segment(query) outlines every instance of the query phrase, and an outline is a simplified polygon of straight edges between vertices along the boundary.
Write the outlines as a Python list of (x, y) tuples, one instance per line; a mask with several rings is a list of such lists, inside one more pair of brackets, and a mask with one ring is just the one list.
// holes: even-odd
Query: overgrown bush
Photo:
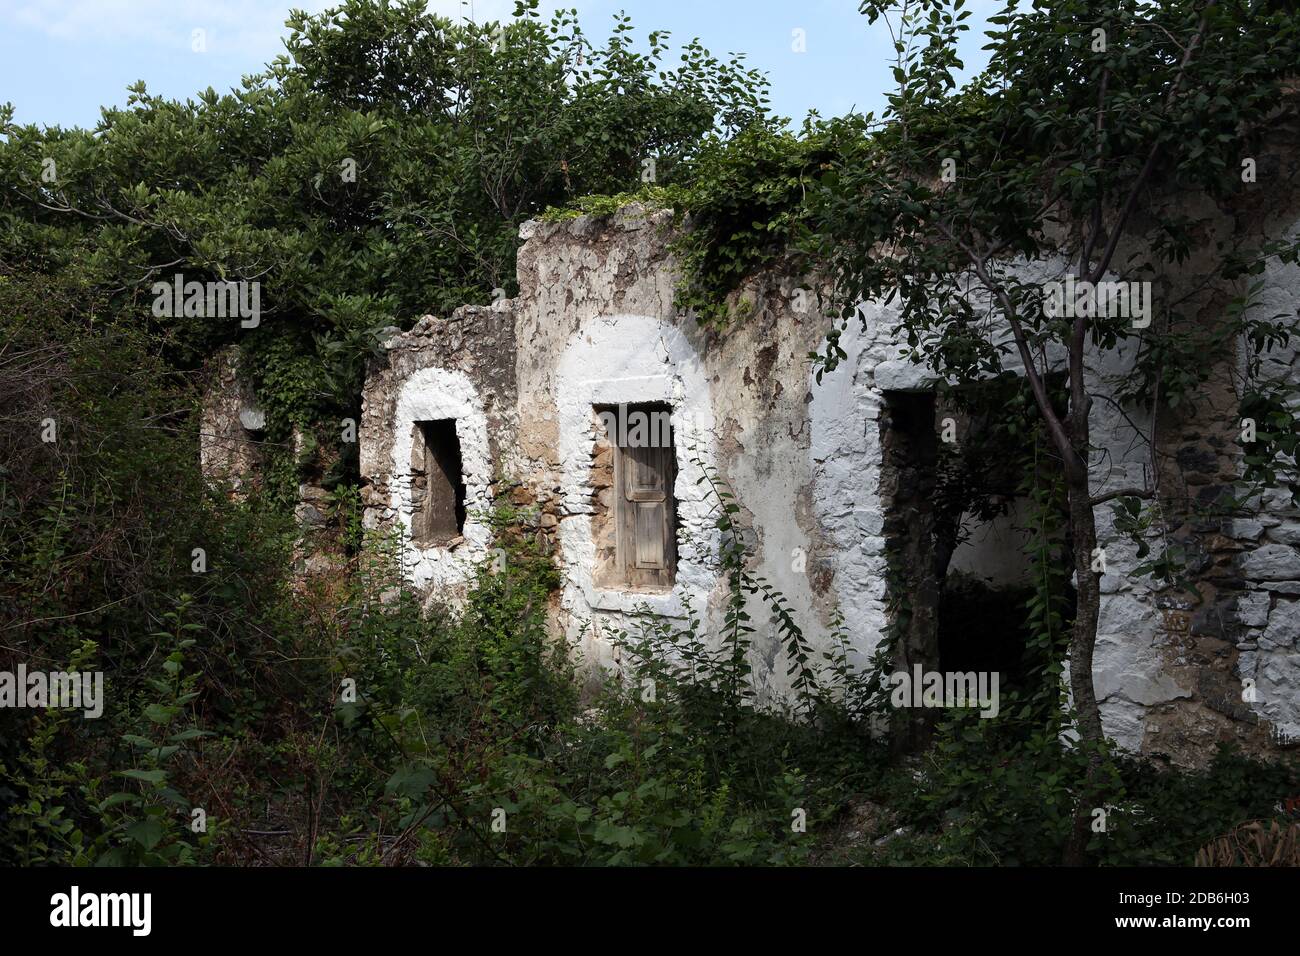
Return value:
[[(984, 721), (967, 712), (955, 711), (940, 725), (934, 748), (889, 776), (879, 793), (906, 831), (866, 857), (873, 863), (924, 865), (1056, 865), (1069, 837), (1073, 802), (1088, 769), (1083, 751), (1062, 741), (1059, 723), (1035, 726), (1006, 716)], [(1200, 847), (1243, 821), (1285, 817), (1284, 801), (1300, 792), (1300, 769), (1292, 762), (1263, 763), (1224, 746), (1204, 771), (1162, 770), (1139, 758), (1114, 753), (1107, 758), (1106, 803), (1094, 809), (1087, 858), (1095, 864), (1191, 866)]]

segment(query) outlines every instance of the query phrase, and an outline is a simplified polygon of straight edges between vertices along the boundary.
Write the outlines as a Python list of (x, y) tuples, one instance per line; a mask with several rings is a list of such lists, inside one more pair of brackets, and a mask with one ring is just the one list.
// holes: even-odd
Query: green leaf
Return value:
[(135, 794), (124, 792), (119, 792), (111, 795), (97, 805), (97, 809), (102, 812), (115, 806), (126, 804), (137, 805), (142, 802), (140, 797)]
[(155, 818), (150, 818), (133, 823), (125, 829), (125, 834), (146, 850), (153, 850), (163, 838), (165, 831), (161, 822)]
[(179, 711), (178, 707), (165, 705), (154, 703), (145, 708), (144, 715), (152, 722), (158, 724), (165, 724), (171, 721)]
[(189, 728), (178, 733), (168, 736), (169, 742), (180, 743), (199, 738), (213, 736), (212, 732), (203, 730), (196, 728)]
[(132, 770), (120, 771), (118, 775), (126, 778), (138, 780), (155, 785), (161, 785), (167, 778), (167, 771), (160, 769), (147, 770), (131, 769)]
[(422, 796), (436, 780), (436, 775), (432, 769), (422, 764), (407, 764), (398, 768), (385, 784), (385, 791), (391, 794), (415, 798)]

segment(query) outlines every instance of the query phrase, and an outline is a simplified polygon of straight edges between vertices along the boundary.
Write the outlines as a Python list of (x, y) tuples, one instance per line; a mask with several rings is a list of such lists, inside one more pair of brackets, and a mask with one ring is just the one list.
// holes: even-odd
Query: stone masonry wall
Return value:
[(265, 425), (264, 415), (257, 406), (251, 386), (239, 368), (239, 349), (230, 347), (217, 354), (208, 366), (208, 379), (200, 416), (199, 450), (201, 472), (209, 479), (226, 483), (233, 494), (240, 495), (248, 490), (248, 483), (255, 479), (261, 458), (260, 449), (255, 436)]

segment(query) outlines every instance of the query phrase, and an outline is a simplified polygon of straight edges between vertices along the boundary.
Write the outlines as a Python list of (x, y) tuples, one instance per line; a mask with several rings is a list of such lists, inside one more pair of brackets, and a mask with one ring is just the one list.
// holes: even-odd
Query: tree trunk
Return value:
[(1076, 578), (1077, 607), (1073, 623), (1070, 647), (1070, 683), (1080, 736), (1086, 742), (1100, 742), (1102, 738), (1101, 719), (1093, 683), (1093, 660), (1100, 605), (1099, 575), (1092, 570), (1093, 552), (1096, 547), (1096, 526), (1088, 487), (1070, 490), (1069, 499)]
[[(1084, 865), (1093, 808), (1099, 793), (1104, 739), (1099, 707), (1093, 683), (1093, 661), (1100, 607), (1100, 575), (1093, 570), (1093, 552), (1096, 547), (1096, 526), (1086, 469), (1082, 484), (1071, 482), (1069, 489), (1069, 505), (1076, 584), (1076, 608), (1070, 644), (1070, 683), (1081, 746), (1086, 750), (1088, 762), (1086, 778), (1076, 806), (1071, 833), (1064, 855), (1064, 864), (1074, 866)], [(1076, 448), (1087, 448), (1087, 424), (1085, 411), (1080, 429), (1079, 416), (1075, 416), (1074, 437)]]

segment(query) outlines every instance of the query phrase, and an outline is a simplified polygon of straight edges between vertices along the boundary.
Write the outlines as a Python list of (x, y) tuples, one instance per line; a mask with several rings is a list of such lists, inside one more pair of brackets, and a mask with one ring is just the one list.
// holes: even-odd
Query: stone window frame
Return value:
[[(487, 517), (491, 507), (492, 463), (486, 414), (477, 388), (463, 371), (429, 367), (415, 371), (401, 383), (394, 409), (390, 466), (392, 479), (391, 503), (399, 523), (404, 571), (416, 587), (446, 588), (464, 585), (472, 581), (476, 567), (489, 553), (492, 533)], [(449, 543), (422, 545), (414, 541), (411, 460), (416, 422), (454, 419), (461, 456), (461, 477), (464, 487), (465, 518), (460, 539)]]

